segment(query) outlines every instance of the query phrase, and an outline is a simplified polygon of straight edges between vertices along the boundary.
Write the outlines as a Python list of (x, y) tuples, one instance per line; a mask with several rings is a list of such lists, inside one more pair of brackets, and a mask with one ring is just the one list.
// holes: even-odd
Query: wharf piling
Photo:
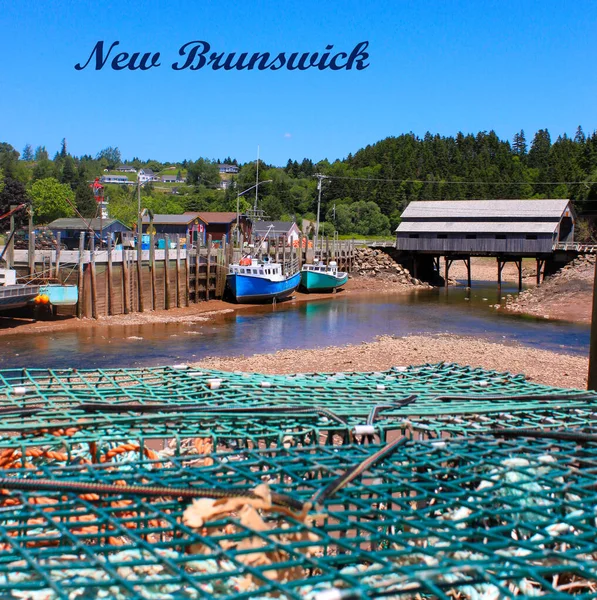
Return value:
[[(40, 275), (40, 264), (44, 276), (50, 276), (65, 284), (76, 284), (79, 289), (79, 300), (76, 307), (59, 307), (59, 314), (74, 314), (79, 317), (98, 318), (121, 314), (186, 307), (204, 300), (222, 298), (225, 292), (229, 264), (242, 255), (241, 249), (225, 237), (216, 241), (208, 234), (205, 244), (199, 243), (194, 248), (187, 248), (180, 236), (163, 236), (163, 247), (156, 248), (154, 234), (150, 233), (149, 248), (116, 247), (111, 239), (104, 247), (99, 247), (93, 232), (80, 232), (78, 250), (69, 250), (59, 248), (30, 251), (23, 249), (14, 249), (14, 264), (19, 276), (33, 278)], [(308, 249), (308, 240), (302, 236), (296, 244), (290, 245), (283, 239), (273, 240), (264, 248), (259, 248), (259, 254), (282, 262), (286, 271), (300, 269), (304, 263), (314, 259), (313, 249)], [(351, 271), (354, 258), (354, 241), (332, 241), (321, 238), (321, 246), (315, 257), (326, 262), (335, 260), (340, 270)], [(33, 231), (30, 243), (35, 244), (35, 235)]]

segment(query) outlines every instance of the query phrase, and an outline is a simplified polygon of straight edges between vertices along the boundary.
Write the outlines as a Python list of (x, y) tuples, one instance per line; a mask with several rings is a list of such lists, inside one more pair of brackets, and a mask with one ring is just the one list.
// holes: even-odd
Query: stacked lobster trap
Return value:
[(370, 373), (267, 375), (196, 370), (183, 365), (148, 369), (0, 371), (0, 598), (311, 598), (315, 600), (389, 597), (487, 600), (505, 597), (597, 597), (597, 435), (593, 434), (597, 395), (576, 390), (563, 390), (527, 382), (524, 377), (448, 364), (436, 364)]

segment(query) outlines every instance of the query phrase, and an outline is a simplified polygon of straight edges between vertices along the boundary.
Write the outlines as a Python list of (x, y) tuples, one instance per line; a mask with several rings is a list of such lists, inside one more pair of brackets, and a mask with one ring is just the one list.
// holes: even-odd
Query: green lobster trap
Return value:
[[(390, 597), (486, 600), (493, 598), (594, 598), (597, 593), (597, 448), (592, 438), (574, 440), (517, 438), (512, 440), (487, 436), (404, 442), (348, 481), (345, 475), (381, 451), (378, 445), (359, 445), (249, 450), (211, 455), (211, 464), (194, 464), (204, 456), (172, 457), (167, 463), (144, 460), (123, 464), (85, 465), (6, 471), (1, 487), (10, 479), (33, 489), (5, 491), (0, 504), (0, 598), (304, 598), (319, 600)], [(215, 497), (237, 498), (265, 484), (287, 504), (275, 510), (262, 510), (238, 501), (234, 509), (194, 523), (190, 503), (176, 496), (178, 490), (210, 490)], [(84, 484), (89, 487), (76, 493), (63, 486)], [(45, 481), (49, 487), (41, 491), (34, 486)]]
[(22, 370), (0, 371), (0, 435), (0, 468), (56, 463), (98, 463), (120, 459), (158, 458), (191, 452), (293, 446), (330, 445), (383, 441), (397, 436), (438, 437), (481, 431), (507, 423), (550, 428), (585, 426), (595, 422), (595, 394), (558, 389), (525, 381), (524, 377), (449, 364), (395, 368), (384, 372), (286, 375), (269, 375), (202, 371), (182, 365), (162, 368), (93, 370)]

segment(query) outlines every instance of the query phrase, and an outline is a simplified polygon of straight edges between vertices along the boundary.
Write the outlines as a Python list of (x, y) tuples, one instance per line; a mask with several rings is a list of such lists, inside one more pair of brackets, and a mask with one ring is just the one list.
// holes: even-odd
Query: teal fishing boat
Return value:
[(40, 286), (39, 293), (40, 296), (44, 295), (47, 296), (49, 303), (54, 306), (72, 306), (77, 304), (78, 300), (78, 287), (75, 285), (48, 284)]
[(309, 292), (319, 292), (334, 291), (338, 288), (346, 284), (348, 277), (347, 273), (338, 271), (336, 262), (332, 261), (326, 266), (322, 261), (316, 264), (305, 264), (302, 269), (300, 282), (303, 289)]

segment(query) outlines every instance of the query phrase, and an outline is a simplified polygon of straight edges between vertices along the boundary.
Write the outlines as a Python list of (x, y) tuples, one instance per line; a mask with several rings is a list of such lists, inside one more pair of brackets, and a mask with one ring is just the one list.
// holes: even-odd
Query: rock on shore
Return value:
[(397, 262), (388, 254), (381, 250), (370, 248), (356, 248), (352, 274), (357, 276), (375, 278), (398, 284), (405, 286), (416, 286), (426, 288), (431, 288), (432, 286), (425, 282), (413, 277), (409, 271)]
[(503, 308), (507, 311), (553, 319), (590, 323), (591, 317), (592, 291), (596, 256), (586, 255), (579, 257), (548, 278), (538, 287), (524, 291), (516, 296), (508, 296)]

